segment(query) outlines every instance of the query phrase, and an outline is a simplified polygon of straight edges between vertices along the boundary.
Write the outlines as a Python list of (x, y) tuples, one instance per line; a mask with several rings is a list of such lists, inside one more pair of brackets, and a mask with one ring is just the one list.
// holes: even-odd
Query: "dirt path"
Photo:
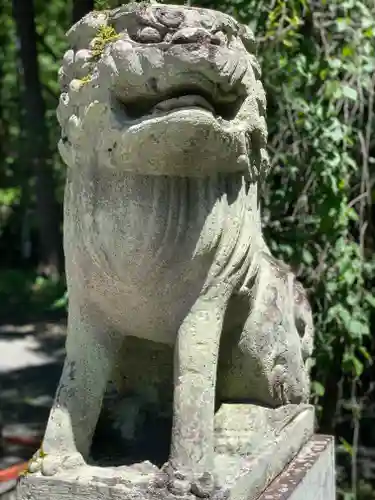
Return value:
[(66, 328), (65, 321), (51, 322), (36, 322), (38, 323), (14, 324), (9, 323), (0, 325), (0, 412), (4, 423), (8, 425), (22, 423), (34, 426), (38, 425), (43, 426), (47, 417), (52, 400), (61, 371), (64, 354), (64, 347)]

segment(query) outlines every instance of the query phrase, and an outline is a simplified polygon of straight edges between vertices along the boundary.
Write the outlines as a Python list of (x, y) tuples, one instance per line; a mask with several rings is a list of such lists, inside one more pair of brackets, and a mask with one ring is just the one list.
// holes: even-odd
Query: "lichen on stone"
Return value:
[(104, 26), (104, 25), (99, 28), (96, 36), (93, 40), (92, 51), (93, 58), (97, 58), (101, 56), (107, 44), (118, 39), (120, 35), (118, 34), (112, 26)]
[(92, 78), (92, 74), (89, 74), (79, 80), (82, 85), (86, 84), (90, 82)]
[(83, 85), (88, 83), (92, 80), (95, 61), (97, 61), (101, 56), (107, 44), (118, 39), (120, 36), (115, 30), (112, 26), (101, 25), (99, 28), (92, 42), (91, 49), (92, 56), (91, 61), (91, 72), (87, 75), (78, 80)]

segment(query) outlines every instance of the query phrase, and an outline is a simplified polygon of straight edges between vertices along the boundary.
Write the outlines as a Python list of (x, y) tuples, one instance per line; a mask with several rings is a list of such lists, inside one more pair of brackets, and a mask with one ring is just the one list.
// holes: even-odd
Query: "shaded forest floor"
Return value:
[(39, 428), (43, 430), (61, 372), (64, 356), (64, 349), (66, 330), (66, 310), (59, 302), (64, 295), (65, 287), (63, 282), (55, 282), (39, 276), (35, 273), (22, 270), (2, 269), (0, 273), (0, 389), (1, 393), (0, 414), (3, 425), (23, 424), (28, 428)]
[(0, 388), (1, 392), (0, 411), (4, 426), (23, 424), (30, 428), (38, 428), (42, 430), (45, 424), (60, 375), (64, 358), (64, 348), (66, 328), (66, 322), (61, 319), (43, 321), (39, 320), (35, 322), (26, 321), (10, 322), (3, 322), (0, 326)]
[[(0, 448), (0, 470), (11, 471), (7, 467), (28, 460), (36, 450), (42, 436), (61, 372), (64, 356), (64, 348), (66, 332), (66, 322), (63, 311), (51, 313), (47, 310), (43, 313), (43, 308), (30, 308), (28, 302), (13, 300), (13, 307), (6, 307), (12, 297), (8, 295), (8, 300), (1, 303), (0, 336), (0, 423), (3, 436), (12, 436), (17, 439), (21, 438), (21, 443), (12, 443), (4, 442)], [(3, 500), (15, 500), (16, 479), (0, 482), (0, 495)], [(22, 444), (22, 439), (30, 440), (36, 444), (27, 445)]]

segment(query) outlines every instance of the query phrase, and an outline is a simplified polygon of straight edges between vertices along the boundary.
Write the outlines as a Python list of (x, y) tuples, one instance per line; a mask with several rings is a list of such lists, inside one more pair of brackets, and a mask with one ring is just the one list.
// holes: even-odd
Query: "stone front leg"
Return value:
[(219, 345), (227, 299), (225, 294), (210, 297), (206, 296), (201, 297), (194, 306), (180, 328), (175, 348), (174, 369), (174, 407), (171, 452), (170, 459), (165, 469), (169, 478), (169, 487), (171, 492), (182, 495), (191, 492), (200, 497), (209, 496), (214, 487), (213, 472), (213, 445), (215, 392), (217, 364)]
[(38, 471), (47, 476), (53, 475), (60, 470), (71, 469), (84, 464), (89, 452), (93, 436), (101, 408), (103, 398), (113, 361), (113, 354), (116, 350), (117, 343), (108, 333), (96, 314), (92, 315), (90, 309), (85, 306), (79, 306), (74, 300), (70, 300), (68, 327), (68, 336), (66, 346), (66, 358), (62, 374), (50, 414), (41, 450), (36, 453), (29, 464), (29, 473)]

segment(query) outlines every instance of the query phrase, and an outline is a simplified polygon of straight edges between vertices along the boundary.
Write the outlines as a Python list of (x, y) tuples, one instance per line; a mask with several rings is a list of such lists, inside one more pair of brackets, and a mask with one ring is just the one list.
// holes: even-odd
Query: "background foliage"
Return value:
[[(375, 76), (375, 3), (371, 0), (198, 0), (192, 4), (226, 11), (253, 28), (259, 41), (259, 57), (268, 98), (269, 145), (273, 168), (264, 188), (263, 207), (265, 232), (272, 251), (291, 264), (309, 291), (314, 312), (317, 336), (315, 354), (313, 400), (318, 410), (320, 431), (337, 435), (338, 469), (341, 496), (344, 500), (375, 498), (372, 486), (375, 476), (375, 433), (370, 422), (374, 419), (374, 372), (372, 361), (374, 355), (375, 265), (374, 255), (375, 237), (375, 135), (374, 104)], [(55, 117), (58, 95), (57, 70), (66, 45), (64, 33), (72, 23), (93, 7), (93, 0), (50, 0), (2, 0), (0, 7), (0, 192), (0, 314), (18, 314), (20, 304), (26, 310), (43, 311), (47, 308), (64, 306), (61, 240), (61, 206), (65, 171), (55, 148), (59, 132)], [(95, 8), (107, 8), (108, 0), (98, 0)]]

